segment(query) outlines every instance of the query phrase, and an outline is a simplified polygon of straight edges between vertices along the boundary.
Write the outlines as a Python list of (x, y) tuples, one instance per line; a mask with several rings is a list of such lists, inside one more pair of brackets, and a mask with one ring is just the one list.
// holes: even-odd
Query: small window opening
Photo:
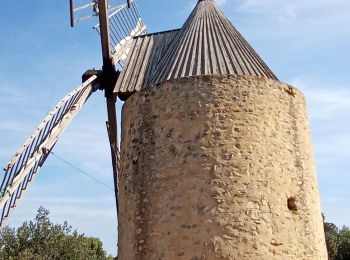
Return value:
[(292, 197), (288, 198), (287, 202), (288, 208), (289, 210), (296, 211), (298, 210), (296, 202), (296, 198), (295, 197)]

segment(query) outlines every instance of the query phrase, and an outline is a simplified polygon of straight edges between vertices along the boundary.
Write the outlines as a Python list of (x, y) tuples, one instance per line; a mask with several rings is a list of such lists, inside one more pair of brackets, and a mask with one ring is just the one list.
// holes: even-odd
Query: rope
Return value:
[(63, 158), (56, 154), (51, 151), (52, 156), (53, 155), (61, 161), (68, 165), (74, 169), (78, 172), (84, 175), (92, 180), (96, 182), (113, 191), (114, 191), (114, 188), (103, 182), (96, 178), (92, 176), (88, 173), (82, 170), (78, 167), (69, 162)]
[(50, 91), (51, 93), (48, 106), (47, 105), (47, 110), (45, 115), (43, 116), (46, 116), (50, 111), (50, 109), (52, 105), (55, 93), (56, 93), (56, 89), (57, 85), (54, 85), (53, 88), (52, 86)]

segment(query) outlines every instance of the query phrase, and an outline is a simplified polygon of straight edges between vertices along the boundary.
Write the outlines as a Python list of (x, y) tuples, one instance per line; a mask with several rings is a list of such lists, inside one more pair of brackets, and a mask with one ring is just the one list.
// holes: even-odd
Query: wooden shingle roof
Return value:
[(200, 0), (191, 14), (181, 29), (142, 36), (135, 38), (134, 43), (123, 70), (116, 85), (114, 93), (131, 93), (156, 83), (162, 82), (166, 80), (190, 76), (223, 74), (261, 76), (277, 80), (277, 78), (265, 63), (221, 11), (212, 0)]

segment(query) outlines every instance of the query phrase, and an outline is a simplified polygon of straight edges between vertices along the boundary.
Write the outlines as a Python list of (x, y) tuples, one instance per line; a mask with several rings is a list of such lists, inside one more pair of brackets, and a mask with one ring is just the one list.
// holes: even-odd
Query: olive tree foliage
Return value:
[(343, 227), (340, 231), (336, 225), (332, 223), (324, 222), (324, 227), (327, 247), (329, 259), (332, 260), (350, 260), (350, 231), (348, 227), (344, 226)]
[(339, 260), (350, 260), (350, 231), (348, 227), (344, 226), (343, 227), (339, 232), (338, 237), (338, 244), (339, 242), (337, 257), (336, 259)]
[(6, 226), (0, 230), (0, 259), (13, 260), (21, 259), (22, 260), (59, 260), (63, 259), (76, 260), (87, 260), (114, 259), (111, 257), (107, 257), (103, 247), (102, 243), (98, 238), (86, 237), (76, 231), (72, 231), (72, 227), (66, 222), (62, 225), (52, 223), (49, 218), (49, 211), (40, 206), (34, 221), (25, 222), (17, 229)]
[(339, 243), (338, 240), (338, 229), (336, 225), (332, 223), (324, 222), (324, 226), (326, 242), (328, 253), (329, 259), (334, 260), (335, 260), (338, 252)]

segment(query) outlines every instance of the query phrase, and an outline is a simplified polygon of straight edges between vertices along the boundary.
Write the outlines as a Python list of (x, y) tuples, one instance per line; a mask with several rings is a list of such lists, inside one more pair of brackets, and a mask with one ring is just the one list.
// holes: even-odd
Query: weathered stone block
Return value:
[(157, 260), (166, 259), (327, 259), (314, 162), (304, 98), (301, 92), (291, 86), (270, 79), (245, 76), (199, 76), (165, 82), (148, 88), (131, 96), (124, 105), (122, 115), (122, 130), (120, 182), (119, 257), (124, 260), (135, 259)]

